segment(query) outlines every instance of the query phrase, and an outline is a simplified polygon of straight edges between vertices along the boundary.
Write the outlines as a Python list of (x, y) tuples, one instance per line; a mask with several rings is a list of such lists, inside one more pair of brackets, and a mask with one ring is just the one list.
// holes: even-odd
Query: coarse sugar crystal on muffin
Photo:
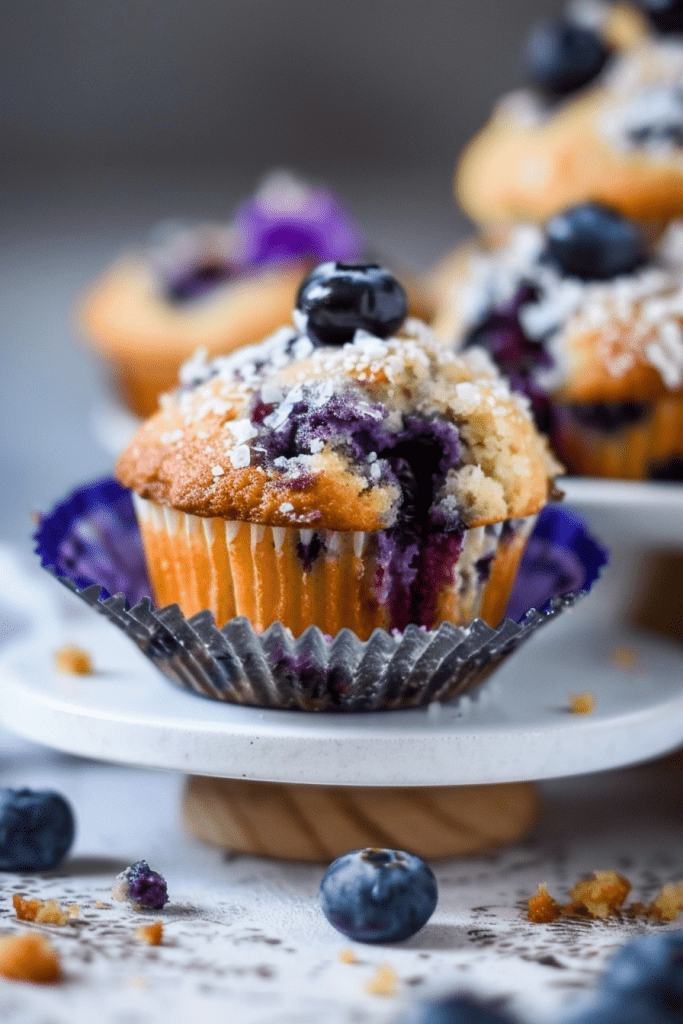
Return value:
[(571, 471), (588, 475), (640, 479), (683, 478), (683, 223), (674, 221), (655, 243), (649, 241), (638, 225), (606, 207), (591, 203), (567, 209), (543, 226), (518, 225), (506, 246), (494, 252), (471, 251), (464, 257), (449, 296), (435, 322), (435, 331), (443, 338), (455, 339), (456, 347), (484, 346), (514, 387), (529, 397), (539, 426), (550, 433), (558, 455)]
[(118, 461), (117, 476), (133, 490), (152, 583), (160, 605), (177, 601), (186, 615), (210, 608), (219, 624), (244, 614), (258, 631), (278, 620), (298, 634), (313, 623), (330, 635), (347, 626), (364, 639), (377, 627), (402, 630), (411, 623), (430, 628), (445, 620), (464, 625), (479, 615), (495, 625), (501, 619), (522, 550), (536, 514), (546, 502), (550, 479), (560, 470), (533, 424), (526, 399), (512, 392), (482, 349), (456, 355), (437, 342), (423, 323), (406, 317), (406, 297), (391, 275), (374, 265), (328, 264), (313, 272), (300, 288), (294, 328), (284, 327), (262, 343), (209, 362), (201, 352), (182, 369), (180, 390), (164, 397), (161, 408), (142, 428)]

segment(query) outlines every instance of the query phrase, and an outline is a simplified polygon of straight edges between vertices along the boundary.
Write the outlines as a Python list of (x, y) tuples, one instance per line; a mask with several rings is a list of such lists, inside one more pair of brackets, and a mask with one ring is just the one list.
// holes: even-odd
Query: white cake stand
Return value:
[[(231, 845), (254, 852), (280, 853), (288, 827), (274, 819), (303, 791), (331, 793), (330, 788), (386, 795), (389, 791), (420, 794), (420, 815), (431, 793), (454, 794), (475, 786), (481, 799), (489, 786), (491, 805), (500, 807), (500, 786), (603, 770), (646, 760), (683, 744), (683, 648), (673, 642), (617, 624), (614, 616), (634, 578), (636, 554), (652, 543), (683, 548), (683, 487), (578, 480), (566, 482), (568, 504), (580, 507), (598, 535), (619, 551), (606, 577), (578, 607), (547, 626), (495, 673), (477, 698), (423, 709), (361, 714), (316, 714), (248, 708), (204, 699), (174, 688), (113, 625), (84, 608), (69, 621), (59, 620), (8, 645), (0, 655), (0, 723), (27, 737), (76, 755), (218, 779), (240, 780), (243, 791), (190, 791), (191, 826), (198, 834), (217, 842), (229, 832)], [(59, 675), (53, 668), (53, 652), (67, 642), (81, 645), (94, 656), (96, 674), (84, 677)], [(271, 838), (236, 837), (236, 823), (257, 800), (272, 829)], [(451, 806), (438, 806), (431, 816), (443, 831), (463, 830)], [(585, 716), (570, 712), (570, 695), (589, 690), (595, 697), (595, 709)], [(295, 826), (309, 834), (323, 811), (296, 806)], [(535, 812), (535, 800), (525, 798), (510, 838), (529, 827)], [(266, 788), (254, 790), (254, 783), (273, 783), (280, 787), (270, 802), (263, 797)], [(378, 836), (369, 832), (370, 842), (386, 845), (387, 823)], [(416, 833), (415, 816), (406, 812), (408, 835)], [(291, 843), (285, 855), (302, 856), (300, 847)], [(324, 857), (320, 842), (313, 843), (311, 856)], [(46, 574), (40, 589), (58, 587)], [(441, 855), (454, 851), (441, 836)], [(358, 822), (364, 815), (356, 806), (352, 815)], [(495, 840), (495, 828), (488, 829), (488, 841)]]
[[(604, 630), (575, 629), (561, 619), (547, 627), (504, 666), (484, 688), (479, 700), (403, 711), (350, 714), (321, 714), (242, 707), (205, 699), (177, 689), (111, 624), (92, 615), (92, 621), (75, 625), (61, 633), (28, 636), (9, 646), (0, 657), (0, 722), (27, 737), (69, 753), (121, 763), (219, 777), (303, 784), (357, 786), (446, 786), (536, 780), (606, 769), (652, 757), (683, 743), (683, 651), (661, 639), (626, 630), (605, 635)], [(53, 652), (68, 641), (92, 651), (97, 670), (92, 676), (64, 676), (53, 670)], [(587, 716), (568, 711), (570, 694), (588, 689), (595, 695), (595, 710)], [(613, 659), (624, 658), (624, 648), (635, 659), (633, 667), (622, 667)]]

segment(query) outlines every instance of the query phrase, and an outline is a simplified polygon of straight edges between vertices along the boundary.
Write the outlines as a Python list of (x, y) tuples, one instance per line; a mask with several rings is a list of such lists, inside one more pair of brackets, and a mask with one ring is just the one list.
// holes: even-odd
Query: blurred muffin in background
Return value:
[(660, 223), (683, 214), (683, 5), (679, 0), (641, 0), (640, 11), (634, 6), (582, 3), (569, 5), (564, 18), (536, 26), (528, 39), (526, 61), (531, 87), (506, 95), (497, 105), (488, 123), (467, 146), (456, 169), (455, 192), (464, 210), (484, 229), (517, 221), (541, 222), (570, 205), (589, 200), (602, 202), (639, 221)]
[[(79, 305), (78, 318), (83, 335), (108, 363), (122, 399), (140, 417), (155, 411), (159, 394), (175, 387), (180, 365), (201, 347), (211, 356), (226, 353), (264, 337), (289, 317), (302, 276), (320, 261), (335, 259), (353, 261), (368, 257), (368, 245), (335, 196), (324, 187), (308, 185), (285, 171), (277, 171), (268, 176), (254, 196), (240, 205), (229, 223), (186, 225), (171, 223), (160, 225), (146, 245), (122, 257), (93, 284)], [(434, 309), (426, 292), (416, 286), (410, 288), (411, 312), (428, 317)]]
[(683, 222), (673, 222), (656, 243), (650, 243), (639, 225), (598, 204), (584, 204), (561, 213), (544, 227), (523, 224), (512, 231), (508, 243), (496, 250), (463, 250), (458, 275), (453, 277), (450, 294), (434, 321), (435, 332), (461, 351), (474, 345), (484, 347), (516, 389), (529, 397), (539, 427), (550, 434), (557, 454), (572, 473), (634, 479), (683, 479)]

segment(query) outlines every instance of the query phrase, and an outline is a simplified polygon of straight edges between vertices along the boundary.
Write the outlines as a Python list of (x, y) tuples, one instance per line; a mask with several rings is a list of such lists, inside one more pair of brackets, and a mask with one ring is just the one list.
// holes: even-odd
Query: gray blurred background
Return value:
[(2, 5), (0, 37), (0, 132), (4, 165), (1, 207), (3, 294), (1, 318), (2, 356), (0, 538), (28, 543), (31, 509), (45, 510), (71, 486), (110, 470), (112, 459), (93, 433), (93, 418), (108, 398), (101, 367), (78, 343), (72, 324), (72, 306), (82, 287), (126, 246), (142, 238), (158, 220), (173, 216), (225, 218), (268, 168), (283, 166), (333, 186), (376, 246), (410, 269), (425, 270), (468, 229), (454, 207), (450, 181), (457, 152), (486, 117), (496, 96), (522, 81), (520, 50), (533, 19), (559, 11), (559, 0), (391, 0), (315, 0), (28, 0)]

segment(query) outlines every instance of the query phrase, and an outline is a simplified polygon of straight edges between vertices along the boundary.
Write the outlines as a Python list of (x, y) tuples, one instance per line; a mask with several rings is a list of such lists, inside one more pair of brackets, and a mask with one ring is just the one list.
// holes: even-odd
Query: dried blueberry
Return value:
[(683, 32), (683, 0), (639, 0), (639, 5), (656, 28), (663, 33), (678, 33)]
[(146, 861), (142, 860), (133, 864), (117, 876), (112, 887), (112, 896), (117, 900), (131, 902), (136, 909), (160, 909), (168, 902), (167, 883), (159, 873), (152, 871)]
[(318, 266), (302, 282), (296, 299), (297, 320), (312, 340), (324, 345), (341, 345), (352, 340), (357, 329), (362, 329), (381, 338), (388, 338), (402, 325), (407, 313), (407, 298), (404, 289), (391, 273), (376, 264), (359, 264), (327, 262)]
[(321, 883), (319, 898), (322, 911), (330, 923), (338, 930), (353, 939), (366, 942), (391, 942), (408, 938), (422, 928), (434, 911), (437, 900), (437, 886), (435, 877), (426, 863), (416, 856), (404, 852), (385, 849), (367, 848), (345, 854), (331, 864)]
[(411, 1007), (395, 1024), (505, 1024), (512, 1021), (510, 1017), (502, 1015), (468, 996), (456, 995), (427, 1001)]
[(632, 272), (644, 264), (647, 259), (647, 249), (640, 227), (613, 210), (595, 203), (588, 203), (571, 208), (553, 218), (546, 226), (546, 247), (542, 258), (565, 275), (586, 280), (604, 280)]
[(610, 51), (603, 39), (589, 28), (566, 19), (542, 21), (534, 27), (527, 40), (525, 56), (527, 69), (535, 85), (551, 97), (563, 96), (585, 85), (598, 75), (610, 55)]
[(0, 789), (0, 870), (11, 871), (45, 871), (57, 867), (72, 845), (75, 829), (73, 812), (64, 798), (58, 793), (48, 790), (33, 791), (28, 789)]

